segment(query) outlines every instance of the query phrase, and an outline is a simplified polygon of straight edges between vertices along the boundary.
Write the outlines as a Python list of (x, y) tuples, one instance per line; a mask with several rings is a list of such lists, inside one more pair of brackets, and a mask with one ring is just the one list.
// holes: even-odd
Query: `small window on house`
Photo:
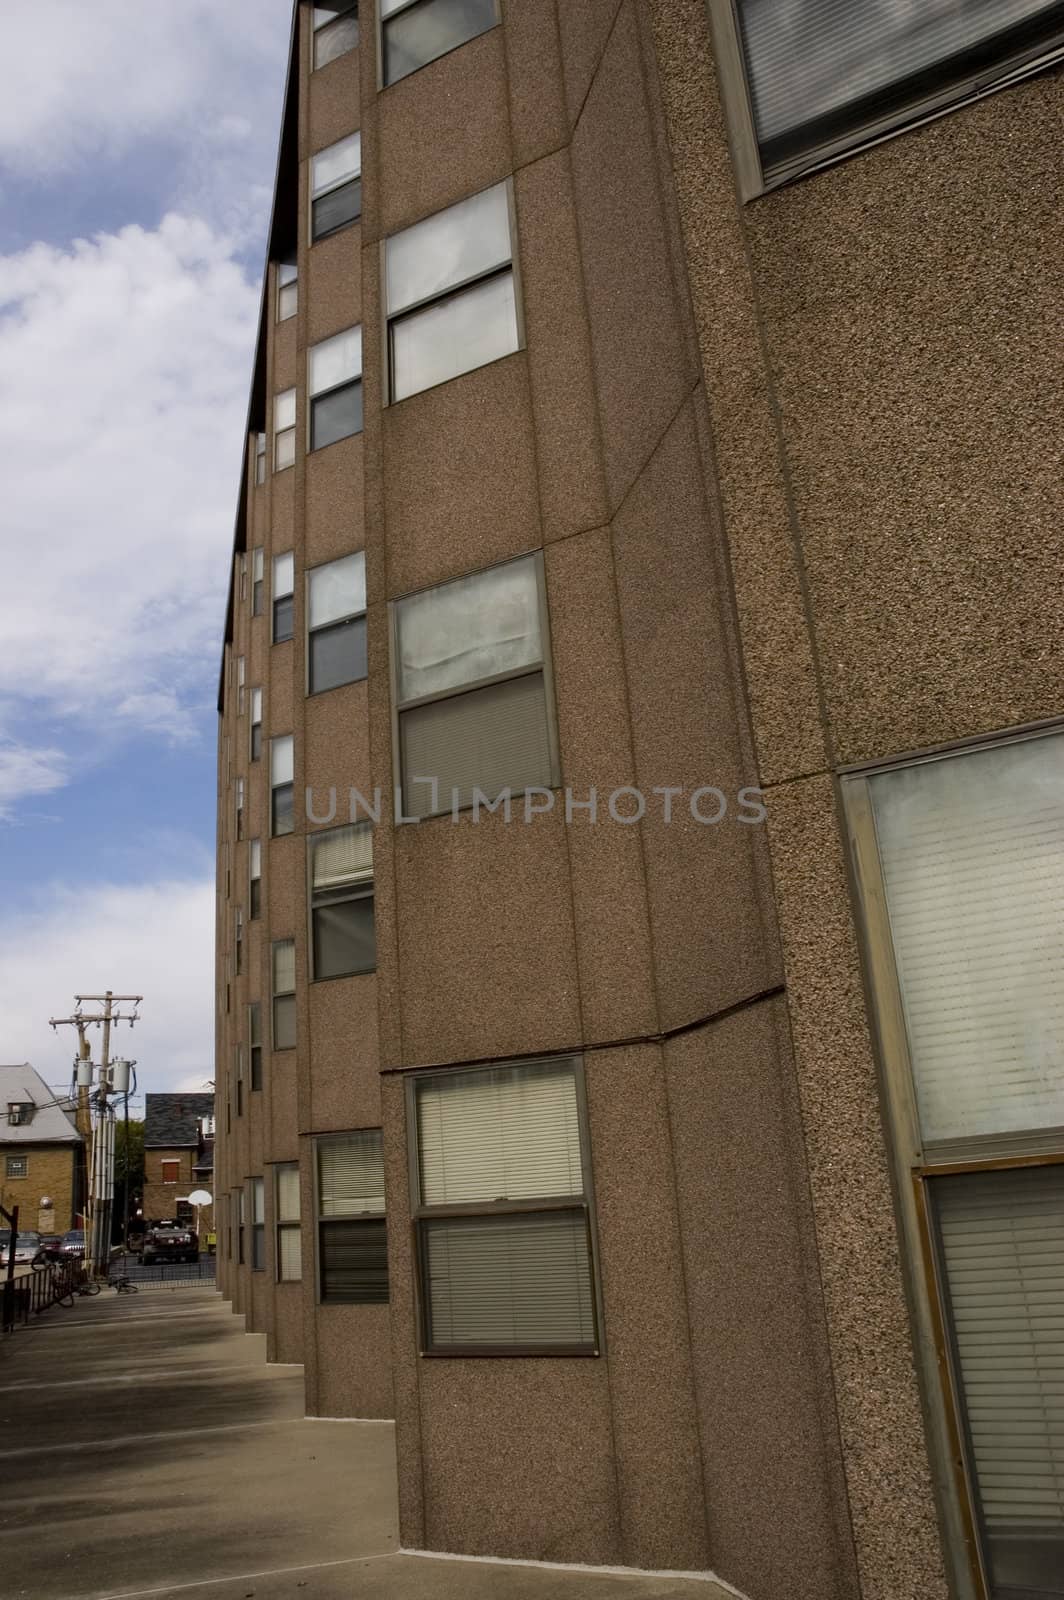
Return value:
[(250, 738), (249, 742), (250, 760), (254, 762), (260, 760), (262, 748), (263, 692), (261, 687), (253, 687), (250, 692)]
[(25, 1179), (28, 1174), (28, 1158), (24, 1156), (7, 1155), (5, 1159), (5, 1174), (8, 1179)]
[(339, 0), (334, 4), (313, 6), (314, 49), (314, 69), (318, 69), (359, 45), (359, 21), (357, 0)]
[(278, 1282), (300, 1281), (302, 1275), (301, 1256), (300, 1190), (299, 1168), (297, 1163), (286, 1163), (275, 1166), (276, 1266)]
[(266, 474), (266, 458), (267, 434), (263, 431), (255, 434), (255, 448), (254, 481), (256, 486), (264, 485)]
[(261, 915), (261, 839), (255, 838), (249, 841), (249, 920), (258, 920)]
[(583, 1117), (576, 1060), (561, 1059), (464, 1071), (439, 1072), (414, 1078), (413, 1094), (418, 1196), (416, 1216), (423, 1297), (422, 1318), (424, 1349), (465, 1355), (501, 1349), (530, 1354), (545, 1350), (597, 1355), (598, 1344), (587, 1174), (581, 1136)]
[(369, 1129), (316, 1141), (318, 1210), (319, 1288), (320, 1300), (353, 1303), (383, 1303), (388, 1301), (388, 1275), (382, 1142), (381, 1129)]
[(265, 1263), (265, 1215), (264, 1178), (254, 1177), (250, 1180), (251, 1202), (251, 1266), (253, 1270), (263, 1270)]
[(277, 322), (285, 321), (295, 316), (298, 308), (298, 269), (294, 254), (290, 258), (277, 262)]
[(371, 824), (362, 822), (313, 834), (308, 838), (311, 887), (311, 971), (315, 980), (368, 972), (376, 967)]
[(178, 1159), (163, 1159), (161, 1163), (161, 1181), (165, 1184), (178, 1184), (180, 1175), (180, 1163)]
[(508, 789), (515, 793), (556, 783), (554, 748), (550, 718), (549, 653), (540, 556), (531, 555), (399, 600), (394, 607), (400, 775), (405, 816), (420, 817), (492, 799)]
[(275, 837), (289, 834), (294, 831), (294, 742), (292, 734), (270, 740), (271, 806), (271, 835)]
[(291, 388), (274, 396), (274, 471), (278, 472), (292, 466), (295, 460), (296, 388)]
[(709, 0), (719, 60), (725, 63), (723, 83), (744, 199), (942, 111), (1039, 70), (1057, 60), (1064, 41), (1064, 7), (1043, 0), (924, 0), (918, 5), (852, 4), (842, 0), (806, 0), (798, 6), (771, 0)]
[(307, 572), (308, 692), (312, 694), (365, 678), (367, 674), (365, 552), (358, 552)]
[(234, 910), (234, 976), (240, 976), (243, 970), (243, 909), (237, 906)]
[(235, 813), (236, 837), (239, 842), (243, 837), (244, 808), (245, 796), (245, 783), (243, 777), (237, 777), (234, 784), (235, 798)]
[(250, 1089), (254, 1092), (261, 1091), (263, 1086), (263, 1053), (261, 1033), (261, 1007), (259, 1002), (252, 1002), (248, 1007), (248, 1021), (250, 1072)]
[(384, 245), (391, 401), (397, 401), (513, 353), (520, 347), (514, 281), (510, 210), (510, 184), (503, 182), (391, 236)]
[(497, 0), (381, 0), (383, 43), (383, 77), (386, 85), (393, 83), (496, 26), (499, 20)]
[(294, 619), (294, 553), (288, 552), (274, 557), (272, 575), (272, 638), (274, 643), (287, 641), (293, 637)]
[(24, 1125), (31, 1123), (35, 1108), (33, 1102), (26, 1101), (8, 1102), (8, 1123), (13, 1126)]
[(264, 593), (264, 548), (260, 546), (252, 549), (252, 584), (251, 588), (252, 610), (252, 616), (261, 615), (263, 611)]
[(295, 951), (295, 940), (290, 939), (275, 942), (272, 947), (272, 1047), (274, 1051), (295, 1048), (296, 1042)]
[(362, 431), (363, 421), (362, 383), (362, 334), (360, 326), (338, 334), (310, 348), (308, 352), (308, 390), (310, 398), (310, 450), (314, 451)]
[(358, 219), (361, 213), (361, 135), (357, 132), (312, 156), (311, 161), (311, 238), (314, 243)]

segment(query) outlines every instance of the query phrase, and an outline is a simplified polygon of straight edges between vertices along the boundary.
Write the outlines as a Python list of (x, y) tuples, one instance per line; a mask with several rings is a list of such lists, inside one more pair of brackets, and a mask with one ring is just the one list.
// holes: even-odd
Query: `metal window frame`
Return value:
[[(273, 1204), (275, 1245), (274, 1281), (278, 1283), (302, 1283), (302, 1250), (301, 1254), (301, 1271), (298, 1278), (284, 1277), (281, 1272), (282, 1260), (282, 1252), (280, 1246), (280, 1237), (283, 1231), (295, 1231), (301, 1233), (302, 1227), (302, 1208), (300, 1162), (296, 1161), (273, 1162)], [(300, 1194), (299, 1213), (295, 1218), (282, 1217), (280, 1207), (280, 1173), (288, 1170), (294, 1171), (297, 1176), (297, 1188)]]
[[(324, 338), (307, 347), (306, 354), (307, 415), (306, 420), (306, 453), (313, 454), (329, 445), (314, 445), (313, 440), (313, 423), (315, 406), (318, 402), (363, 383), (364, 363), (361, 359), (357, 373), (327, 388), (314, 390), (311, 385), (311, 358), (314, 350), (345, 333), (354, 332), (357, 328), (361, 334), (362, 323), (350, 326)], [(342, 438), (357, 437), (365, 430), (363, 426)], [(329, 443), (337, 443), (343, 440), (339, 439)]]
[[(406, 712), (505, 682), (540, 673), (543, 681), (551, 771), (549, 787), (554, 790), (561, 786), (562, 779), (548, 603), (543, 552), (540, 548), (502, 559), (474, 572), (463, 573), (397, 597), (388, 603), (393, 792), (404, 797), (399, 720)], [(401, 701), (399, 693), (398, 608), (413, 595), (446, 587), (447, 583), (478, 576), (530, 556), (534, 558), (541, 643), (540, 662), (482, 678), (460, 686)], [(423, 823), (434, 817), (453, 815), (448, 806), (414, 819), (406, 818), (405, 811), (396, 821), (398, 826), (416, 821)], [(471, 803), (458, 808), (460, 813), (473, 809)], [(517, 800), (526, 790), (518, 790), (512, 797)]]
[[(321, 233), (315, 233), (314, 220), (314, 208), (316, 201), (356, 182), (361, 185), (363, 174), (361, 136), (361, 127), (349, 131), (329, 145), (311, 153), (308, 160), (307, 199), (308, 208), (307, 225), (307, 239), (309, 248), (360, 222), (362, 213), (361, 196), (358, 215)], [(355, 136), (359, 136), (359, 157), (357, 170), (333, 181), (318, 190), (314, 185), (314, 163), (317, 158)]]
[[(318, 22), (314, 20), (315, 5), (311, 4), (311, 17), (309, 63), (311, 73), (323, 70), (335, 60), (341, 59), (355, 49), (360, 48), (362, 40), (362, 18), (359, 14), (359, 0), (348, 0), (348, 3), (337, 8), (337, 13), (326, 21)], [(359, 36), (355, 43), (327, 61), (319, 63), (317, 59), (317, 42), (319, 37), (324, 37), (330, 29), (334, 29), (354, 10), (359, 26)]]
[(884, 1135), (890, 1158), (901, 1263), (945, 1555), (958, 1600), (989, 1600), (991, 1590), (980, 1523), (979, 1503), (955, 1350), (949, 1331), (948, 1293), (938, 1241), (931, 1190), (936, 1177), (1064, 1163), (1064, 1129), (926, 1143), (920, 1131), (915, 1082), (872, 809), (870, 782), (878, 774), (1063, 733), (1064, 721), (1030, 724), (998, 735), (974, 737), (842, 770), (837, 775), (840, 810), (845, 823), (847, 868), (884, 1115)]
[[(262, 1040), (261, 1000), (247, 1002), (248, 1051), (249, 1061), (249, 1090), (253, 1093), (262, 1092), (262, 1079), (263, 1047)], [(256, 1050), (258, 1054), (258, 1070), (256, 1073)]]
[[(293, 550), (285, 550), (273, 555), (271, 561), (271, 591), (270, 598), (271, 644), (283, 643), (294, 637), (295, 556)], [(278, 639), (276, 625), (277, 603), (289, 599), (293, 601), (293, 633)], [(276, 587), (276, 563), (287, 556), (292, 556), (292, 588), (279, 592)]]
[[(260, 545), (253, 548), (251, 552), (251, 617), (264, 615), (265, 572), (265, 555), (264, 546)], [(265, 442), (266, 435), (261, 436)], [(265, 443), (263, 456), (265, 459)], [(256, 599), (259, 603), (256, 608)]]
[[(489, 28), (464, 40), (438, 55), (434, 56), (392, 83), (385, 82), (384, 74), (385, 62), (385, 29), (392, 20), (419, 5), (428, 5), (432, 0), (407, 0), (385, 19), (380, 5), (376, 5), (377, 89), (379, 93), (394, 87), (437, 61), (445, 58), (493, 30)], [(502, 24), (500, 0), (494, 0), (495, 21), (494, 28)]]
[[(249, 1199), (251, 1244), (250, 1261), (249, 1265), (252, 1272), (266, 1271), (266, 1190), (264, 1176), (252, 1175), (247, 1180)], [(262, 1222), (256, 1221), (256, 1193), (262, 1197)], [(256, 1255), (260, 1256), (260, 1260), (256, 1263)]]
[(244, 916), (242, 906), (238, 905), (233, 908), (234, 928), (234, 945), (233, 978), (242, 975), (243, 963)]
[[(599, 1358), (606, 1354), (597, 1221), (584, 1061), (579, 1052), (412, 1070), (404, 1075), (412, 1261), (414, 1265), (415, 1314), (419, 1355), (426, 1359), (507, 1359), (557, 1357)], [(592, 1344), (572, 1345), (534, 1343), (497, 1345), (433, 1344), (431, 1339), (423, 1222), (451, 1217), (486, 1217), (506, 1215), (537, 1215), (553, 1211), (584, 1212), (586, 1224), (594, 1333)], [(458, 1073), (486, 1072), (546, 1063), (563, 1063), (573, 1068), (577, 1104), (578, 1130), (584, 1187), (581, 1195), (539, 1197), (515, 1201), (475, 1202), (428, 1206), (422, 1203), (417, 1095), (417, 1083)]]
[[(362, 976), (376, 971), (376, 925), (374, 916), (375, 965), (325, 977), (318, 977), (315, 972), (314, 926), (315, 894), (313, 879), (313, 854), (317, 843), (323, 838), (347, 828), (356, 828), (370, 832), (372, 839), (373, 827), (371, 820), (354, 823), (346, 823), (313, 831), (306, 835), (305, 875), (307, 931), (307, 977), (309, 983), (327, 983), (355, 976)], [(350, 888), (339, 894), (335, 891), (324, 891), (338, 896), (321, 904), (339, 904), (366, 899), (375, 900), (375, 871), (371, 869), (369, 875), (350, 879)]]
[[(269, 769), (269, 814), (270, 838), (288, 837), (295, 832), (294, 801), (295, 789), (295, 734), (278, 734), (271, 736), (269, 743), (268, 761)], [(292, 745), (293, 778), (280, 783), (275, 783), (274, 775), (273, 746), (281, 739), (289, 739)], [(279, 834), (275, 829), (276, 815), (276, 798), (284, 789), (292, 789), (293, 805), (293, 827)]]
[[(248, 881), (249, 921), (261, 919), (262, 849), (261, 835), (249, 840), (248, 859)], [(254, 871), (255, 852), (251, 847), (258, 844), (258, 873)], [(254, 885), (259, 884), (258, 897), (259, 904), (256, 910), (256, 895)]]
[(1012, 86), (1058, 63), (1064, 56), (1064, 42), (1011, 56), (992, 71), (974, 73), (937, 92), (917, 97), (909, 106), (870, 121), (866, 126), (828, 141), (772, 170), (763, 168), (753, 117), (751, 87), (743, 49), (736, 0), (705, 0), (739, 198), (745, 203), (911, 131), (953, 111)]
[[(255, 762), (261, 759), (264, 693), (262, 685), (249, 686), (248, 702), (249, 708), (249, 762)], [(255, 698), (257, 694), (258, 698), (258, 716), (255, 710)], [(259, 735), (257, 753), (255, 735), (257, 728)]]
[(253, 487), (259, 487), (264, 485), (266, 477), (267, 433), (263, 430), (255, 430), (255, 447), (253, 455)]
[[(312, 578), (315, 573), (359, 553), (365, 558), (365, 549), (348, 551), (343, 555), (306, 569), (304, 576), (306, 598), (305, 613), (305, 625), (304, 676), (306, 697), (312, 697), (330, 692), (334, 689), (344, 687), (349, 683), (366, 681), (364, 677), (346, 680), (343, 684), (337, 684), (328, 689), (315, 690), (311, 689), (310, 668), (310, 640), (312, 635), (333, 627), (341, 626), (368, 616), (368, 598), (365, 606), (312, 628), (310, 622)], [(368, 678), (368, 657), (367, 653), (367, 674)]]
[[(279, 325), (292, 319), (298, 313), (298, 286), (299, 282), (298, 257), (294, 252), (289, 258), (276, 260), (273, 265), (275, 279), (274, 306), (275, 323)], [(281, 314), (281, 299), (282, 291), (293, 286), (296, 288), (296, 304), (292, 311)], [(291, 268), (291, 276), (282, 278), (282, 272)]]
[[(28, 1176), (28, 1156), (7, 1153), (5, 1157), (5, 1178), (18, 1181)], [(22, 1171), (13, 1170), (17, 1164), (21, 1164)]]
[[(272, 1052), (277, 1053), (295, 1049), (297, 1044), (278, 1046), (276, 1042), (275, 1009), (277, 999), (295, 997), (297, 993), (295, 974), (295, 949), (296, 941), (294, 936), (271, 941), (270, 950), (271, 1039), (270, 1043)], [(290, 943), (293, 948), (293, 988), (281, 991), (276, 988), (276, 952), (278, 947)], [(297, 1041), (298, 1039), (298, 1016), (297, 1018)]]
[[(291, 385), (283, 391), (274, 391), (271, 412), (271, 424), (273, 441), (272, 470), (274, 474), (293, 468), (295, 464), (295, 439), (298, 426), (298, 408), (299, 402), (297, 385)], [(276, 422), (277, 400), (291, 393), (295, 397), (296, 417), (292, 424), (282, 429), (277, 429)], [(282, 466), (278, 464), (278, 442), (285, 437), (292, 433), (293, 441), (293, 459)]]
[[(313, 1159), (312, 1172), (314, 1231), (314, 1288), (316, 1305), (346, 1303), (323, 1296), (322, 1285), (322, 1228), (334, 1223), (352, 1222), (383, 1222), (387, 1230), (388, 1219), (387, 1196), (385, 1192), (385, 1208), (380, 1211), (370, 1211), (339, 1217), (324, 1218), (321, 1213), (321, 1189), (320, 1150), (324, 1144), (342, 1142), (353, 1134), (375, 1132), (381, 1134), (382, 1168), (384, 1164), (383, 1141), (383, 1129), (381, 1125), (371, 1125), (316, 1135), (312, 1137)], [(359, 1302), (345, 1302), (349, 1304), (386, 1304), (390, 1302), (390, 1275), (389, 1271), (389, 1297), (383, 1301)]]
[[(382, 389), (382, 404), (385, 408), (411, 400), (469, 375), (483, 367), (475, 367), (398, 399), (393, 397), (392, 350), (392, 329), (394, 325), (432, 306), (457, 297), (477, 286), (509, 271), (512, 275), (518, 342), (516, 350), (482, 364), (486, 368), (527, 348), (520, 263), (518, 223), (513, 180), (512, 176), (464, 194), (447, 206), (415, 219), (388, 237), (382, 238), (378, 246), (381, 294), (380, 349), (383, 376)], [(394, 314), (388, 308), (387, 281), (387, 247), (390, 239), (418, 224), (444, 214), (458, 205), (501, 185), (506, 189), (510, 255), (508, 261), (498, 263), (406, 306)]]

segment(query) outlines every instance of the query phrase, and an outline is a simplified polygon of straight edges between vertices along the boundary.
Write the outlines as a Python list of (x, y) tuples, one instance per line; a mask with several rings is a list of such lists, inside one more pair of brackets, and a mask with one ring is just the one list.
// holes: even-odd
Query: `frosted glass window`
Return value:
[(361, 326), (336, 335), (311, 348), (308, 354), (308, 383), (310, 399), (310, 449), (315, 450), (361, 431), (363, 420), (361, 377), (362, 351)]
[(406, 701), (475, 683), (487, 677), (536, 664), (542, 659), (536, 557), (525, 557), (405, 598), (396, 607), (400, 700)]
[(294, 1048), (296, 1043), (295, 950), (294, 940), (276, 941), (272, 947), (273, 1013), (273, 1033), (272, 1042), (274, 1050)]
[(353, 0), (350, 4), (316, 5), (313, 9), (314, 44), (314, 66), (317, 70), (357, 46), (359, 42), (359, 22), (358, 5)]
[(295, 258), (279, 262), (277, 268), (277, 321), (287, 320), (294, 316), (298, 309), (298, 270)]
[(392, 399), (398, 401), (507, 356), (520, 348), (512, 272), (504, 272), (393, 322), (391, 331)]
[(296, 390), (292, 388), (274, 396), (274, 470), (279, 471), (294, 465), (295, 455)]
[(926, 1142), (1064, 1126), (1064, 736), (1058, 734), (985, 748), (880, 773), (868, 779), (922, 1131)]
[(315, 693), (367, 677), (365, 562), (364, 552), (358, 552), (312, 570), (307, 575), (308, 597), (308, 692)]
[(271, 833), (274, 837), (294, 832), (294, 739), (292, 735), (286, 735), (270, 740)]
[(477, 194), (394, 235), (386, 241), (386, 278), (389, 316), (437, 296), (510, 262), (511, 254), (507, 185), (503, 183)]
[(767, 172), (839, 141), (855, 143), (863, 136), (905, 123), (923, 110), (983, 87), (1058, 47), (1064, 38), (1064, 6), (1042, 0), (828, 0), (737, 0), (737, 14), (762, 162)]
[(360, 326), (346, 330), (315, 345), (308, 351), (310, 395), (314, 396), (360, 376), (362, 363), (362, 333)]
[(272, 638), (274, 643), (286, 641), (293, 636), (294, 620), (294, 556), (291, 551), (274, 557), (272, 598), (273, 614), (272, 620), (273, 626)]
[(365, 552), (357, 552), (311, 570), (308, 574), (308, 607), (309, 627), (316, 629), (354, 614), (364, 612), (366, 608)]
[(361, 135), (357, 132), (312, 156), (311, 162), (311, 226), (312, 242), (317, 240), (355, 220), (361, 214)]
[(389, 85), (495, 26), (498, 21), (497, 0), (383, 0), (381, 11), (383, 21), (384, 81)]
[(279, 1281), (299, 1281), (302, 1275), (300, 1213), (300, 1181), (298, 1164), (292, 1163), (276, 1166), (275, 1171), (276, 1217), (277, 1233), (277, 1276)]
[(372, 854), (372, 829), (368, 822), (315, 833), (308, 840), (311, 887), (311, 967), (314, 980), (345, 976), (374, 970), (376, 965)]

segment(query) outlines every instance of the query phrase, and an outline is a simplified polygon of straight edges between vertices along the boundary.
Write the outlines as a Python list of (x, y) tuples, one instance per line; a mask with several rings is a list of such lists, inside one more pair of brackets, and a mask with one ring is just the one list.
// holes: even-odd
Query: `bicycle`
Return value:
[(129, 1276), (118, 1276), (110, 1279), (110, 1286), (119, 1294), (138, 1294), (138, 1287)]
[(73, 1308), (75, 1297), (92, 1297), (98, 1295), (101, 1287), (99, 1283), (92, 1279), (81, 1282), (71, 1284), (65, 1294), (58, 1297), (55, 1303), (67, 1309)]

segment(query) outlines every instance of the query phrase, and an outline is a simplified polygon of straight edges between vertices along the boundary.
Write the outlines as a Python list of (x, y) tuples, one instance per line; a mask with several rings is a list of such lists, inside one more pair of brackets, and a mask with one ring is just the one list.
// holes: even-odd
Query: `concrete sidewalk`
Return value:
[(214, 1292), (191, 1287), (156, 1287), (129, 1298), (109, 1293), (50, 1311), (0, 1345), (0, 1588), (7, 1600), (293, 1600), (597, 1600), (723, 1600), (726, 1591), (709, 1582), (399, 1555), (392, 1424), (305, 1420), (301, 1369), (266, 1366), (263, 1336), (249, 1335)]

